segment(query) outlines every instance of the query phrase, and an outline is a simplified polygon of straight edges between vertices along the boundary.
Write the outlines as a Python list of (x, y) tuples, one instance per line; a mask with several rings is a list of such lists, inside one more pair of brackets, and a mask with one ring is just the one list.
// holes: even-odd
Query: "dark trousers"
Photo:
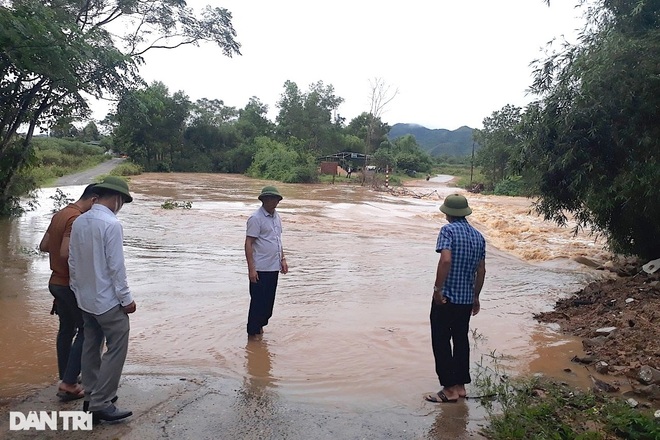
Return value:
[(59, 377), (62, 381), (68, 384), (76, 384), (81, 370), (81, 357), (84, 338), (82, 313), (78, 306), (74, 293), (69, 286), (64, 286), (49, 284), (49, 290), (57, 302), (57, 312), (59, 319), (59, 328), (56, 341)]
[(432, 302), (430, 317), (432, 344), (436, 371), (441, 386), (448, 387), (460, 384), (466, 384), (472, 381), (469, 373), (470, 363), (469, 356), (470, 352), (468, 336), (472, 305), (454, 304), (449, 303), (438, 305)]
[(253, 335), (261, 333), (262, 327), (267, 325), (270, 317), (272, 316), (275, 298), (279, 272), (278, 271), (270, 272), (262, 272), (258, 272), (258, 282), (249, 284), (249, 289), (251, 300), (248, 314), (247, 331), (248, 335)]

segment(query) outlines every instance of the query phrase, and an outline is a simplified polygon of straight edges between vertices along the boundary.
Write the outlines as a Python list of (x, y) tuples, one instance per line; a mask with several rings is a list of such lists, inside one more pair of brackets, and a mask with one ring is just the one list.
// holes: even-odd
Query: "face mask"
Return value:
[(115, 200), (115, 208), (113, 212), (116, 214), (119, 212), (123, 205), (123, 203), (122, 196), (117, 196)]

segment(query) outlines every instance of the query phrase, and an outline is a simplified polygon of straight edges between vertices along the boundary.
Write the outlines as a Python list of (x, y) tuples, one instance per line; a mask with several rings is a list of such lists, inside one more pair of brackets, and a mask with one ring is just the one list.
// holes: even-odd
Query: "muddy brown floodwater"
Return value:
[[(445, 195), (456, 190), (446, 186), (446, 178), (439, 176), (409, 188), (428, 198), (398, 197), (341, 181), (334, 185), (277, 184), (284, 197), (278, 208), (283, 220), (283, 239), (290, 272), (280, 278), (274, 315), (261, 342), (248, 344), (244, 333), (249, 296), (243, 247), (246, 217), (260, 205), (255, 196), (266, 182), (235, 175), (199, 174), (146, 174), (130, 179), (135, 202), (124, 207), (118, 216), (123, 221), (129, 282), (139, 308), (131, 318), (131, 341), (126, 370), (158, 373), (172, 367), (249, 380), (287, 398), (347, 408), (388, 409), (394, 411), (427, 408), (422, 395), (438, 389), (431, 350), (428, 317), (437, 258), (434, 248), (438, 230), (446, 222), (438, 208)], [(495, 355), (507, 370), (514, 373), (541, 372), (557, 377), (564, 367), (568, 352), (581, 350), (580, 342), (557, 333), (552, 328), (534, 321), (533, 313), (551, 309), (557, 298), (574, 291), (598, 275), (570, 259), (578, 255), (605, 259), (602, 246), (587, 235), (574, 237), (568, 232), (529, 214), (529, 200), (468, 194), (474, 213), (469, 219), (487, 238), (487, 274), (482, 296), (482, 312), (471, 320), (474, 365)], [(52, 299), (47, 289), (49, 275), (48, 258), (34, 251), (50, 220), (54, 187), (40, 192), (40, 207), (21, 218), (0, 222), (0, 399), (8, 399), (54, 383), (57, 378), (54, 343), (58, 320), (49, 314)], [(461, 429), (471, 429), (484, 416), (477, 403), (468, 405)], [(192, 201), (192, 209), (161, 209), (164, 200)], [(60, 187), (76, 199), (84, 186)]]

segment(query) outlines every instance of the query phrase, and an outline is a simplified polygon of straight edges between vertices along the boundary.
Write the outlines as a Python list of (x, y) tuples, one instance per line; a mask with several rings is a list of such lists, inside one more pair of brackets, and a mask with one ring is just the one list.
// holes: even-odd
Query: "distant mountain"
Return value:
[(410, 134), (414, 136), (418, 144), (426, 151), (433, 156), (449, 155), (450, 156), (468, 156), (472, 154), (472, 128), (464, 126), (452, 131), (444, 129), (429, 129), (420, 125), (414, 124), (397, 123), (391, 127), (388, 137), (391, 140)]

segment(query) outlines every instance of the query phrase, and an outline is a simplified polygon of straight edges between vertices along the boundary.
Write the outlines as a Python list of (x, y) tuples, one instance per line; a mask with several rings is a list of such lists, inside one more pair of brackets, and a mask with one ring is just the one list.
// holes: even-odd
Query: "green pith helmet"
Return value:
[(100, 182), (94, 186), (94, 189), (101, 189), (103, 188), (117, 192), (123, 195), (124, 203), (129, 203), (133, 201), (133, 197), (131, 196), (127, 182), (123, 179), (119, 177), (113, 176), (107, 176)]
[(280, 200), (284, 199), (283, 198), (281, 194), (279, 192), (276, 187), (272, 186), (267, 186), (262, 189), (262, 190), (259, 196), (258, 197), (259, 200), (263, 200), (264, 197), (276, 197)]
[(464, 217), (470, 215), (472, 212), (471, 208), (468, 206), (468, 202), (466, 198), (459, 194), (452, 194), (447, 196), (443, 204), (439, 207), (440, 211), (444, 213), (453, 217)]

